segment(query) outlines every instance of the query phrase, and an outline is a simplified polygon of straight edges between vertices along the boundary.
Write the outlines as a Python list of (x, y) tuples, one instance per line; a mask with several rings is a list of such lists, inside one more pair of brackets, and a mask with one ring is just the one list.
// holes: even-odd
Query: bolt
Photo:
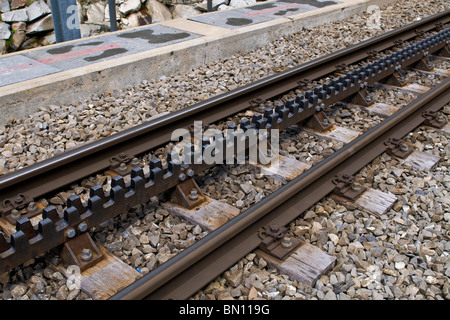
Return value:
[(356, 184), (353, 184), (351, 188), (353, 191), (360, 191), (361, 190), (361, 186)]
[(438, 123), (442, 123), (445, 122), (445, 117), (443, 115), (439, 115), (436, 119), (436, 120)]
[(187, 172), (187, 174), (189, 177), (193, 177), (194, 175), (194, 171), (191, 169), (190, 168)]
[(75, 237), (76, 233), (75, 229), (71, 228), (69, 230), (68, 228), (66, 235), (67, 233), (67, 237), (71, 238)]
[(196, 189), (192, 189), (190, 193), (189, 198), (192, 200), (197, 200), (198, 198), (198, 193)]
[(139, 164), (139, 159), (138, 158), (134, 158), (131, 160), (131, 164), (134, 166), (138, 166)]
[(400, 150), (404, 152), (410, 151), (409, 150), (409, 149), (407, 145), (403, 144), (400, 146)]
[(81, 222), (78, 227), (78, 229), (80, 232), (84, 232), (87, 231), (88, 227), (86, 223), (87, 222)]
[(325, 118), (322, 120), (323, 124), (327, 125), (329, 122), (327, 118)]
[(183, 173), (182, 172), (179, 176), (179, 180), (181, 181), (185, 181), (186, 177), (187, 176)]
[(21, 215), (21, 214), (18, 210), (14, 209), (11, 212), (10, 216), (13, 220), (17, 220), (20, 219)]
[(38, 208), (35, 202), (30, 202), (28, 205), (27, 210), (30, 211), (34, 211)]
[(372, 99), (370, 95), (367, 95), (365, 99), (368, 103), (369, 102), (373, 100)]
[(281, 246), (286, 249), (291, 247), (292, 245), (291, 239), (288, 237), (284, 237), (281, 242)]
[(121, 164), (120, 162), (119, 169), (120, 170), (124, 171), (127, 170), (127, 167), (126, 163), (122, 162)]
[(90, 249), (86, 248), (82, 250), (81, 255), (81, 259), (84, 261), (88, 261), (92, 259), (92, 253)]
[(279, 231), (279, 227), (277, 225), (273, 224), (271, 225), (270, 226), (270, 231), (273, 232), (277, 232)]
[(24, 199), (23, 196), (19, 195), (18, 195), (15, 200), (15, 201), (17, 204), (21, 204), (22, 203)]

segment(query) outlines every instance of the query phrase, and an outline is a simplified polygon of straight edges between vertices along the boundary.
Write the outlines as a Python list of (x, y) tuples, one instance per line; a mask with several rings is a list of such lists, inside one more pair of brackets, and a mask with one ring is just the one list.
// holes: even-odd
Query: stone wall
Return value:
[[(0, 54), (8, 53), (55, 43), (55, 36), (49, 0), (0, 0)], [(116, 15), (119, 30), (147, 24), (156, 23), (171, 19), (188, 17), (206, 12), (207, 0), (116, 0)], [(77, 0), (77, 4), (81, 26), (81, 34), (82, 38), (109, 31), (110, 27), (108, 0)], [(214, 10), (230, 8), (230, 0), (213, 0), (213, 6)], [(256, 3), (256, 0), (231, 0), (241, 5)]]

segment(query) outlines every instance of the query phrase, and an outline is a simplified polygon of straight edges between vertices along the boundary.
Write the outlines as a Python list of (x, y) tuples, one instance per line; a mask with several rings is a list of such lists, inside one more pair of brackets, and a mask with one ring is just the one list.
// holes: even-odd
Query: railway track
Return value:
[[(102, 259), (102, 253), (91, 239), (88, 231), (156, 196), (172, 193), (172, 200), (193, 211), (206, 198), (192, 179), (211, 168), (213, 164), (201, 162), (201, 151), (212, 150), (226, 154), (227, 146), (225, 139), (202, 140), (203, 146), (187, 145), (184, 152), (190, 162), (178, 163), (174, 151), (161, 160), (153, 156), (145, 168), (141, 155), (169, 143), (175, 127), (191, 133), (194, 121), (201, 121), (203, 125), (228, 129), (220, 132), (222, 137), (236, 130), (274, 133), (301, 124), (323, 133), (333, 131), (335, 127), (328, 111), (342, 103), (357, 105), (369, 110), (374, 103), (372, 96), (377, 88), (409, 88), (405, 78), (405, 70), (436, 73), (432, 66), (434, 60), (445, 60), (449, 55), (448, 40), (450, 15), (448, 11), (436, 15), (249, 85), (112, 136), (10, 174), (0, 177), (2, 225), (4, 237), (0, 238), (0, 270), (6, 272), (53, 249), (62, 247), (60, 253), (69, 265), (77, 264), (85, 273)], [(449, 102), (448, 70), (439, 74), (443, 79), (440, 84), (425, 93), (417, 94), (417, 87), (410, 88), (418, 97), (317, 164), (296, 177), (284, 177), (288, 182), (282, 187), (227, 222), (213, 229), (204, 237), (114, 295), (110, 299), (186, 299), (249, 252), (265, 243), (277, 247), (281, 246), (282, 238), (281, 233), (269, 231), (271, 224), (283, 227), (336, 188), (336, 177), (345, 174), (347, 178), (385, 151), (388, 139), (391, 150), (406, 153), (399, 139), (425, 121), (439, 125), (446, 122), (445, 117), (435, 113)], [(109, 170), (112, 185), (106, 190), (101, 186), (92, 186), (85, 201), (73, 194), (59, 210), (53, 206), (42, 207), (35, 201), (90, 175)], [(343, 180), (344, 187), (352, 189), (352, 179)], [(229, 125), (228, 121), (234, 117), (238, 124)]]

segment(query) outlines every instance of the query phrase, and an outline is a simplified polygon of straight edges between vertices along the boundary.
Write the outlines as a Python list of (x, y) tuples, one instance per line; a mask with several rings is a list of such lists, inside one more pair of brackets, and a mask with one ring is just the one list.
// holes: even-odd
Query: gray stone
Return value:
[(121, 13), (126, 16), (131, 13), (139, 11), (141, 7), (141, 1), (139, 0), (127, 0), (127, 1), (120, 5), (118, 9), (120, 13)]
[(174, 10), (172, 12), (172, 17), (173, 19), (182, 18), (187, 18), (201, 14), (201, 11), (198, 10), (188, 5), (184, 5), (178, 4), (174, 6)]
[(152, 23), (156, 23), (172, 19), (172, 15), (167, 7), (163, 4), (156, 0), (148, 0), (145, 4), (145, 6), (152, 19)]
[(11, 4), (11, 9), (17, 9), (25, 6), (27, 1), (28, 0), (11, 0), (9, 1)]
[(52, 16), (51, 14), (39, 19), (32, 23), (28, 25), (26, 33), (27, 35), (31, 35), (42, 32), (46, 32), (54, 30), (53, 19), (52, 21)]
[(370, 252), (372, 256), (377, 258), (381, 256), (384, 252), (384, 248), (377, 246), (373, 246), (370, 250)]
[(8, 23), (0, 22), (0, 39), (4, 39), (5, 40), (10, 38), (11, 34), (10, 29), (10, 25)]
[(240, 184), (241, 189), (247, 194), (249, 194), (253, 189), (254, 188), (250, 185), (246, 183), (242, 183), (244, 184)]
[(245, 6), (249, 5), (256, 4), (256, 0), (231, 0), (229, 4), (230, 7), (236, 8)]
[(33, 21), (38, 18), (42, 17), (44, 15), (51, 13), (51, 10), (43, 0), (39, 0), (39, 1), (33, 3), (28, 7), (26, 9), (29, 21)]
[(18, 9), (20, 10), (11, 11), (4, 13), (1, 16), (3, 21), (5, 22), (9, 22), (24, 21), (24, 22), (28, 21), (28, 17), (26, 9)]
[(224, 278), (226, 279), (228, 284), (229, 284), (234, 288), (235, 288), (241, 283), (243, 275), (243, 271), (241, 270), (238, 271), (233, 273), (229, 272), (228, 272), (224, 274)]
[(105, 19), (105, 7), (99, 2), (97, 2), (89, 5), (87, 11), (86, 10), (87, 19), (87, 23), (100, 23), (104, 21)]
[(0, 0), (0, 12), (3, 13), (8, 12), (10, 11), (10, 7), (9, 2), (8, 0)]
[(17, 285), (11, 290), (12, 297), (16, 298), (23, 296), (26, 293), (28, 289), (26, 285), (21, 283)]

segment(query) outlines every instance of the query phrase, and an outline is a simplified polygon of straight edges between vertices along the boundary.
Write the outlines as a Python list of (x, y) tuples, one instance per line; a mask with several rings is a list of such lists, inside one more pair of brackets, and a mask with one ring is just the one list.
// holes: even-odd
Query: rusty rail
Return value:
[(436, 111), (450, 102), (450, 77), (443, 82), (378, 125), (354, 140), (338, 151), (261, 201), (226, 224), (212, 232), (161, 266), (118, 293), (109, 299), (150, 299), (154, 300), (173, 299), (187, 299), (234, 264), (240, 259), (259, 246), (261, 242), (257, 232), (262, 227), (273, 224), (284, 226), (298, 217), (334, 189), (335, 185), (332, 181), (335, 176), (343, 174), (353, 175), (386, 150), (385, 141), (391, 138), (399, 139), (424, 122), (423, 112)]

